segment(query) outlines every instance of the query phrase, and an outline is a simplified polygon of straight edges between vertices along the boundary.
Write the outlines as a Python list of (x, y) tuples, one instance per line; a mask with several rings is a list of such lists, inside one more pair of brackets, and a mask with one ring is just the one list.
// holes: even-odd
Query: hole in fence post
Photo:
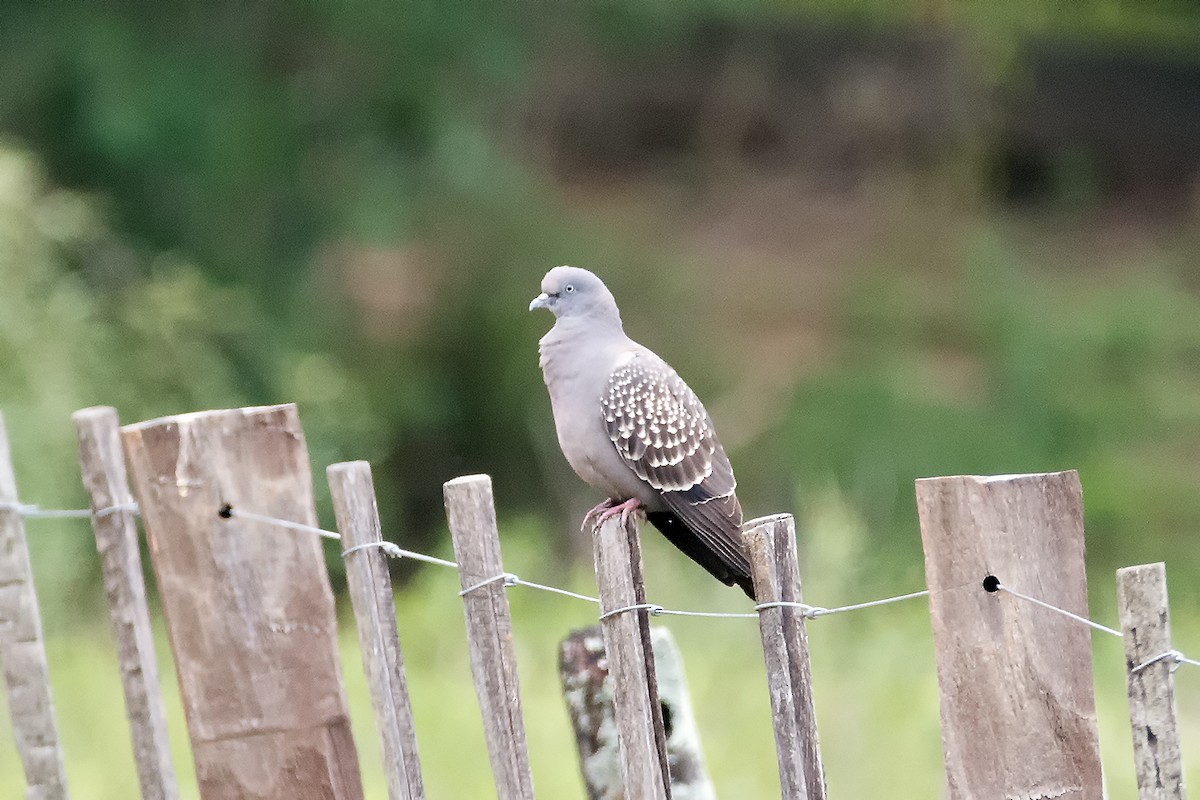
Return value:
[(230, 519), (234, 513), (231, 504), (226, 503), (221, 505), (218, 511), (218, 516), (223, 519)]
[(672, 710), (668, 702), (660, 699), (660, 704), (665, 736), (668, 740), (671, 738), (673, 729)]
[(982, 582), (982, 586), (985, 591), (989, 593), (994, 593), (998, 591), (1000, 587), (1000, 581), (995, 575), (987, 575)]

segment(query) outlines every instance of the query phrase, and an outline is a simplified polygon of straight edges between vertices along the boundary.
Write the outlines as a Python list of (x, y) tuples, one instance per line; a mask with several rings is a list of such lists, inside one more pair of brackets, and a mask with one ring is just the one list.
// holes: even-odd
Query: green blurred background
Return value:
[[(0, 6), (0, 395), (24, 502), (82, 505), (70, 412), (93, 403), (117, 406), (124, 422), (206, 408), (297, 401), (309, 440), (323, 521), (333, 524), (322, 479), (327, 463), (364, 457), (373, 463), (387, 535), (407, 547), (446, 555), (441, 482), (468, 472), (494, 476), (507, 567), (529, 579), (591, 591), (590, 544), (576, 532), (581, 513), (599, 499), (575, 478), (558, 452), (535, 350), (550, 318), (524, 311), (546, 268), (564, 262), (595, 269), (617, 294), (630, 334), (670, 360), (707, 402), (731, 454), (747, 514), (796, 513), (807, 597), (828, 606), (920, 588), (924, 577), (911, 484), (916, 476), (1079, 469), (1084, 484), (1092, 616), (1113, 623), (1115, 567), (1167, 560), (1178, 645), (1200, 651), (1200, 82), (1200, 7), (1180, 0), (1033, 2), (695, 0), (684, 5), (610, 0), (600, 3), (5, 3)], [(944, 789), (928, 616), (920, 601), (811, 625), (819, 722), (833, 797), (938, 798)], [(78, 798), (132, 798), (137, 791), (94, 545), (84, 522), (32, 521), (28, 525), (70, 778)], [(398, 611), (430, 797), (490, 797), (491, 783), (467, 664), (455, 575), (398, 565)], [(668, 620), (683, 649), (712, 773), (723, 798), (767, 798), (779, 793), (756, 627), (743, 621)], [(535, 778), (541, 797), (583, 796), (555, 673), (555, 643), (595, 617), (588, 605), (511, 590)], [(1134, 796), (1119, 642), (1096, 641), (1096, 679), (1109, 795)], [(651, 535), (646, 551), (651, 599), (671, 607), (743, 611), (746, 604)], [(386, 796), (351, 624), (344, 625), (345, 669), (369, 796)], [(1200, 672), (1178, 673), (1185, 744), (1200, 742)], [(19, 796), (22, 776), (7, 726), (0, 724), (0, 797)], [(196, 797), (176, 693), (169, 708), (185, 796)], [(165, 640), (159, 650), (170, 693), (175, 691)]]

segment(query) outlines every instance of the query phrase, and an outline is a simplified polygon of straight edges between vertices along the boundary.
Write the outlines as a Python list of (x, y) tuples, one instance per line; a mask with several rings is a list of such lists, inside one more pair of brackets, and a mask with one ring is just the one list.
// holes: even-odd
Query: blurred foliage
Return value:
[[(888, 264), (866, 272), (844, 308), (844, 345), (833, 369), (802, 379), (781, 442), (795, 462), (795, 474), (824, 480), (830, 473), (867, 516), (885, 548), (899, 547), (915, 565), (919, 560), (912, 481), (919, 477), (949, 474), (992, 474), (1079, 469), (1085, 490), (1089, 552), (1094, 573), (1103, 577), (1119, 566), (1168, 558), (1183, 575), (1200, 573), (1200, 548), (1186, 546), (1200, 526), (1200, 499), (1193, 466), (1200, 444), (1200, 301), (1167, 266), (1143, 265), (1106, 281), (1086, 282), (1034, 270), (994, 231), (980, 231), (964, 244), (958, 273), (897, 276)], [(1175, 598), (1184, 605), (1196, 601), (1195, 589), (1180, 581)]]

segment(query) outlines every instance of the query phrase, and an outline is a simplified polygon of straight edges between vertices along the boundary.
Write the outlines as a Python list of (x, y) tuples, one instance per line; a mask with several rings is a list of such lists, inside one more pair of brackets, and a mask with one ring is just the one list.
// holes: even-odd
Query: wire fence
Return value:
[[(833, 607), (786, 601), (779, 601), (756, 604), (753, 612), (722, 612), (673, 609), (652, 603), (635, 604), (611, 610), (597, 617), (602, 621), (618, 614), (644, 609), (652, 616), (666, 616), (723, 619), (757, 619), (764, 609), (782, 607), (796, 608), (808, 619), (884, 606), (929, 596), (929, 590), (925, 589), (880, 599)], [(140, 516), (138, 503), (117, 504), (93, 511), (89, 509), (45, 509), (36, 504), (0, 502), (0, 510), (15, 511), (25, 519), (75, 519), (100, 518), (122, 512)], [(600, 605), (600, 598), (549, 585), (525, 580), (514, 573), (502, 572), (461, 590), (457, 594), (463, 596), (498, 582), (504, 587), (522, 587)], [(1001, 592), (1116, 638), (1123, 638), (1122, 632), (1036, 598), (989, 578), (982, 587), (989, 592)], [(224, 519), (237, 518), (315, 535), (340, 542), (341, 534), (331, 530), (235, 508), (227, 504), (217, 509), (217, 515)], [(391, 558), (412, 560), (458, 570), (457, 562), (402, 548), (389, 540), (356, 545), (341, 552), (343, 558), (365, 549), (378, 548)], [(1159, 654), (1133, 667), (1130, 672), (1137, 673), (1156, 663), (1168, 660), (1172, 673), (1183, 665), (1200, 667), (1200, 661), (1189, 657), (1179, 650), (1172, 649)]]

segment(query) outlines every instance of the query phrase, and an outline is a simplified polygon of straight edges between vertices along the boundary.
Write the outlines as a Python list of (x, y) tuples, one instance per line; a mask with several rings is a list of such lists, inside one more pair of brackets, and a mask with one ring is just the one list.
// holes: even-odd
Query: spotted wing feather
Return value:
[(681, 526), (664, 527), (662, 515), (650, 519), (674, 544), (726, 584), (738, 583), (749, 593), (749, 564), (741, 534), (742, 511), (735, 495), (736, 483), (728, 458), (716, 437), (709, 415), (695, 394), (669, 365), (649, 352), (639, 352), (612, 372), (602, 404), (607, 434), (618, 452), (638, 477), (660, 492), (669, 512)]

